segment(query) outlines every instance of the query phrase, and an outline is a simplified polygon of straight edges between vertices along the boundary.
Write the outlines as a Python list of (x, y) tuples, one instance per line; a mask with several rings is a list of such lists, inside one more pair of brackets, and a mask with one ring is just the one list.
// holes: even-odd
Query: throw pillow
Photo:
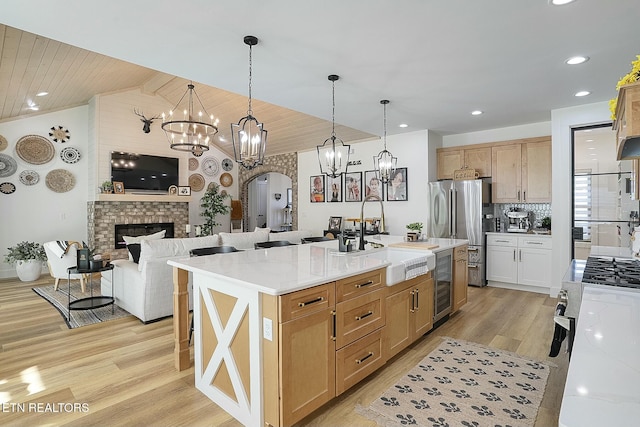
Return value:
[(139, 243), (138, 243), (127, 244), (127, 248), (129, 252), (130, 257), (132, 258), (133, 262), (138, 263), (139, 261), (141, 248), (141, 244)]
[[(163, 239), (166, 233), (166, 229), (161, 231), (150, 235), (142, 236), (121, 236), (127, 245), (132, 244), (139, 244), (143, 240), (150, 240)], [(129, 260), (133, 262), (133, 258), (130, 251), (129, 253)]]

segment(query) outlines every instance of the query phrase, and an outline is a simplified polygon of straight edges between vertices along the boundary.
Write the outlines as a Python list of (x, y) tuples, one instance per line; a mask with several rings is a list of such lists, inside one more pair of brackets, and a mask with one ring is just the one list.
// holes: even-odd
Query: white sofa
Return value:
[[(113, 260), (113, 289), (116, 305), (136, 316), (145, 323), (173, 315), (173, 267), (167, 264), (168, 260), (188, 256), (191, 249), (216, 246), (233, 246), (241, 250), (253, 249), (255, 243), (272, 240), (287, 240), (298, 245), (303, 237), (311, 237), (311, 232), (305, 230), (276, 233), (270, 233), (270, 230), (257, 228), (254, 232), (230, 233), (221, 233), (217, 235), (192, 238), (178, 238), (140, 241), (140, 255), (138, 264), (128, 259)], [(111, 295), (111, 271), (102, 272), (101, 289), (103, 295)], [(189, 290), (191, 295), (191, 280), (190, 279)], [(190, 296), (190, 309), (192, 304)]]

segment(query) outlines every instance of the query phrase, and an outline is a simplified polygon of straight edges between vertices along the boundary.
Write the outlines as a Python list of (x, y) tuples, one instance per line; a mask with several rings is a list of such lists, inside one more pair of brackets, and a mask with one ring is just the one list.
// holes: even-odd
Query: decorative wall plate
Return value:
[(193, 191), (197, 192), (201, 191), (204, 187), (205, 183), (205, 178), (200, 174), (196, 173), (189, 176), (189, 185)]
[(47, 187), (53, 191), (58, 193), (62, 193), (70, 191), (75, 185), (75, 179), (74, 175), (70, 172), (66, 170), (62, 169), (54, 169), (47, 174), (45, 180)]
[(12, 175), (16, 172), (17, 168), (17, 164), (16, 160), (12, 157), (5, 154), (0, 154), (0, 177), (7, 177)]
[(55, 154), (55, 149), (53, 144), (46, 138), (38, 135), (26, 135), (19, 139), (16, 145), (16, 152), (21, 159), (28, 163), (38, 165), (47, 163), (52, 160)]
[(202, 169), (204, 173), (210, 176), (215, 176), (219, 173), (220, 167), (219, 163), (217, 159), (213, 157), (206, 157), (206, 158), (202, 160)]
[(81, 155), (79, 150), (73, 147), (66, 147), (60, 151), (60, 156), (65, 163), (72, 164), (77, 163), (80, 159)]
[(227, 158), (226, 157), (223, 161), (222, 159), (222, 168), (226, 171), (231, 171), (233, 168), (233, 162), (231, 159)]
[(61, 126), (53, 126), (55, 127), (51, 127), (49, 134), (50, 138), (55, 142), (65, 143), (66, 142), (70, 139), (70, 134), (68, 130)]
[(28, 186), (36, 184), (39, 180), (39, 175), (36, 171), (30, 170), (26, 170), (22, 172), (21, 172), (19, 176), (20, 182)]
[(6, 139), (3, 135), (0, 135), (0, 151), (2, 151), (7, 148), (8, 144), (7, 140)]
[(217, 184), (213, 181), (209, 183), (207, 187), (207, 190), (213, 190)]
[(198, 159), (194, 158), (189, 158), (188, 165), (190, 171), (195, 171), (199, 167), (199, 163)]
[(15, 192), (16, 188), (14, 184), (9, 182), (2, 182), (4, 183), (0, 183), (0, 192), (4, 194), (11, 194)]
[(224, 172), (220, 177), (220, 182), (222, 186), (227, 187), (231, 186), (233, 182), (233, 178), (232, 178), (231, 174)]

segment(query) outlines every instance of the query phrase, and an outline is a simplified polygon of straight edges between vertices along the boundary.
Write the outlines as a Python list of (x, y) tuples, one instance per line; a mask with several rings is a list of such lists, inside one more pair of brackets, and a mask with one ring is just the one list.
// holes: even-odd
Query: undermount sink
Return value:
[[(386, 267), (386, 280), (387, 286), (393, 285), (418, 275), (425, 274), (435, 268), (435, 255), (431, 253), (425, 253), (424, 251), (406, 250), (391, 248), (386, 248), (375, 250), (375, 249), (353, 253), (356, 256), (361, 256), (374, 258), (390, 262), (391, 264)], [(428, 270), (426, 272), (424, 268), (425, 263)]]

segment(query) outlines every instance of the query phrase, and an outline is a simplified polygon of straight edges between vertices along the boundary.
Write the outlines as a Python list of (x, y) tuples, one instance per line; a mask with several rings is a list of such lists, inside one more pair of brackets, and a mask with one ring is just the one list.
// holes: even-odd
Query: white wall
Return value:
[(546, 136), (551, 134), (551, 122), (537, 123), (508, 127), (469, 133), (443, 136), (442, 147), (450, 147), (491, 142), (506, 141), (516, 139), (535, 137)]
[[(268, 210), (267, 215), (267, 225), (273, 230), (281, 230), (285, 220), (284, 209), (287, 203), (287, 188), (291, 188), (292, 184), (291, 178), (285, 175), (278, 173), (270, 172), (268, 174), (267, 201)], [(275, 200), (275, 193), (279, 193), (281, 196), (280, 200)]]
[[(4, 263), (7, 248), (21, 241), (33, 241), (43, 243), (47, 241), (61, 239), (68, 240), (87, 241), (87, 200), (88, 188), (87, 179), (94, 166), (88, 157), (87, 120), (88, 110), (87, 105), (66, 110), (3, 123), (0, 123), (0, 134), (7, 139), (9, 146), (2, 153), (13, 157), (19, 165), (16, 173), (8, 177), (0, 178), (0, 182), (11, 182), (17, 187), (13, 194), (0, 194), (0, 278), (16, 277), (14, 266)], [(69, 130), (71, 138), (65, 143), (53, 142), (56, 153), (51, 161), (43, 165), (33, 165), (25, 162), (16, 154), (15, 145), (20, 138), (26, 135), (40, 135), (48, 138), (51, 126), (62, 126)], [(64, 193), (57, 193), (49, 189), (45, 183), (47, 173), (55, 169), (65, 169), (75, 176), (75, 185), (72, 190)], [(69, 145), (79, 150), (81, 154), (80, 161), (74, 164), (67, 164), (61, 160), (60, 151)], [(41, 179), (34, 185), (28, 186), (21, 183), (18, 175), (25, 170), (35, 170)]]
[[(429, 132), (425, 130), (387, 137), (387, 149), (398, 158), (397, 167), (407, 167), (408, 201), (384, 201), (385, 217), (387, 230), (392, 234), (401, 235), (406, 232), (405, 225), (412, 222), (422, 222), (426, 224), (427, 210), (426, 192), (428, 185), (430, 164), (434, 164), (435, 149), (430, 149), (431, 144)], [(318, 236), (327, 228), (330, 216), (359, 217), (362, 203), (350, 202), (310, 203), (310, 176), (320, 174), (316, 150), (298, 154), (298, 180), (299, 184), (298, 215), (299, 229), (310, 229)], [(373, 170), (373, 159), (383, 148), (383, 142), (379, 140), (350, 144), (353, 152), (350, 156), (351, 161), (361, 161), (361, 165), (348, 167), (350, 172)], [(367, 202), (364, 211), (364, 217), (375, 217), (380, 216), (379, 202)], [(343, 201), (344, 199), (344, 182), (343, 184)]]

